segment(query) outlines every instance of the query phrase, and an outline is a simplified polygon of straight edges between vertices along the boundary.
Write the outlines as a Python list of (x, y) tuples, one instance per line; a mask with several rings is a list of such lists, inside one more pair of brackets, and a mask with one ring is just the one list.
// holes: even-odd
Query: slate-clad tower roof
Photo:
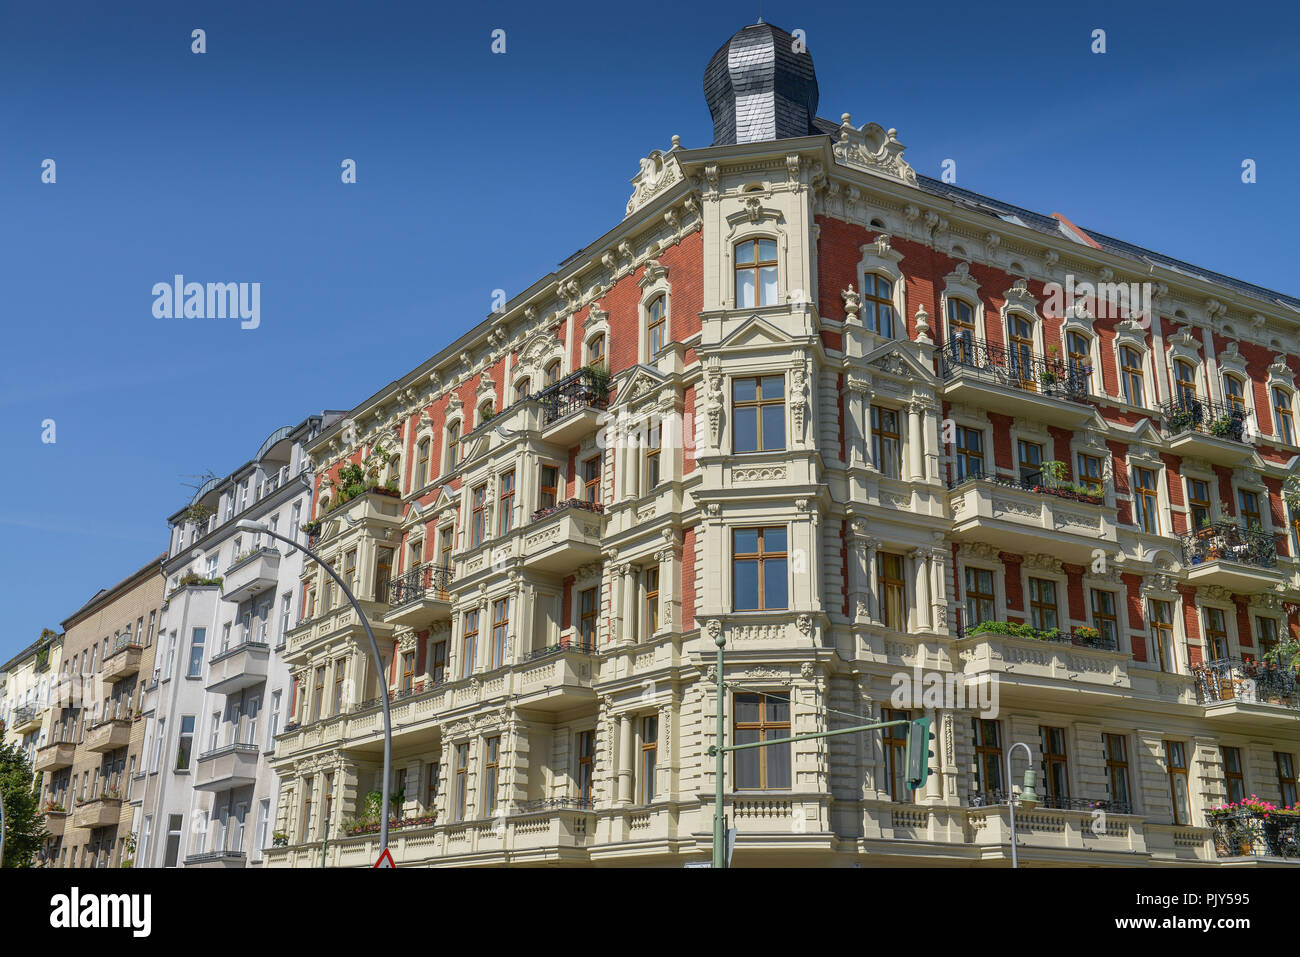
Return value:
[(714, 145), (755, 142), (803, 136), (819, 132), (813, 125), (818, 101), (818, 89), (812, 57), (805, 47), (790, 34), (772, 25), (761, 22), (744, 28), (731, 37), (710, 59), (704, 78), (705, 94), (714, 123)]

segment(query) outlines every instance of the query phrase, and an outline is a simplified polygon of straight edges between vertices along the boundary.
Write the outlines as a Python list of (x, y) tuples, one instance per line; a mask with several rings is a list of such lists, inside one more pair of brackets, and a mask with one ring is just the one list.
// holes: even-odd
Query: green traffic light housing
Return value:
[(929, 759), (935, 755), (928, 746), (935, 736), (930, 730), (931, 719), (927, 718), (912, 720), (907, 728), (906, 753), (906, 787), (911, 790), (917, 790), (923, 787), (929, 774)]

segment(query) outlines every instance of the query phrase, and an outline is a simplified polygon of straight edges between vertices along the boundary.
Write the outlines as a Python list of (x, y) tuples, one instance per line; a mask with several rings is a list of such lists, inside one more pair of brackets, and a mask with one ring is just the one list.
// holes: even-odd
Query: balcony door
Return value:
[(1034, 348), (1031, 325), (1027, 319), (1018, 315), (1012, 315), (1008, 317), (1009, 339), (1009, 360), (1010, 372), (1019, 382), (1021, 388), (1028, 390), (1035, 390), (1033, 354)]

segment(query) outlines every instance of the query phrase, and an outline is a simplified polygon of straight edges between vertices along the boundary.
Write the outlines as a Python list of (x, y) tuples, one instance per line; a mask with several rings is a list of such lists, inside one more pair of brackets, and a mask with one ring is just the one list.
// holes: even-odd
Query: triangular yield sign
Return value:
[(395, 868), (395, 864), (389, 850), (386, 846), (373, 867), (376, 868)]

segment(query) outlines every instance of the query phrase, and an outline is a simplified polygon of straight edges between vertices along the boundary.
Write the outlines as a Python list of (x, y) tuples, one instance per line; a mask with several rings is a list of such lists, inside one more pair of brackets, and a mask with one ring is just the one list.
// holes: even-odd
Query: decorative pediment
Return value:
[(918, 183), (915, 172), (903, 158), (905, 148), (897, 139), (895, 128), (887, 130), (875, 123), (868, 123), (858, 129), (852, 126), (849, 113), (844, 113), (842, 119), (838, 141), (831, 147), (836, 161), (846, 166), (889, 177), (914, 186)]
[(792, 341), (790, 336), (762, 317), (753, 316), (744, 321), (721, 342), (715, 351), (769, 347), (774, 346), (788, 348)]
[(1229, 341), (1223, 349), (1218, 352), (1216, 358), (1221, 370), (1230, 371), (1242, 376), (1246, 377), (1247, 361), (1240, 353), (1237, 342)]
[(671, 152), (665, 153), (659, 150), (653, 150), (648, 156), (640, 160), (640, 171), (630, 181), (634, 187), (633, 193), (626, 206), (625, 217), (648, 203), (655, 196), (684, 178), (678, 160)]
[(618, 386), (617, 396), (613, 405), (618, 406), (628, 405), (657, 394), (667, 383), (667, 377), (654, 368), (642, 364), (631, 367), (630, 374), (624, 373), (626, 377)]
[(562, 345), (551, 329), (544, 329), (529, 337), (520, 351), (519, 360), (519, 366), (540, 370), (544, 362), (553, 356), (562, 354)]
[(1269, 378), (1272, 383), (1279, 384), (1284, 384), (1294, 389), (1294, 373), (1288, 363), (1286, 354), (1277, 354), (1268, 368)]
[(1028, 289), (1026, 280), (1018, 278), (1010, 289), (1006, 290), (1003, 294), (1005, 300), (1004, 311), (1019, 310), (1027, 313), (1033, 316), (1037, 316), (1038, 301)]
[(934, 373), (907, 349), (901, 347), (895, 342), (887, 342), (863, 358), (867, 368), (895, 377), (918, 380), (928, 383), (934, 383)]

